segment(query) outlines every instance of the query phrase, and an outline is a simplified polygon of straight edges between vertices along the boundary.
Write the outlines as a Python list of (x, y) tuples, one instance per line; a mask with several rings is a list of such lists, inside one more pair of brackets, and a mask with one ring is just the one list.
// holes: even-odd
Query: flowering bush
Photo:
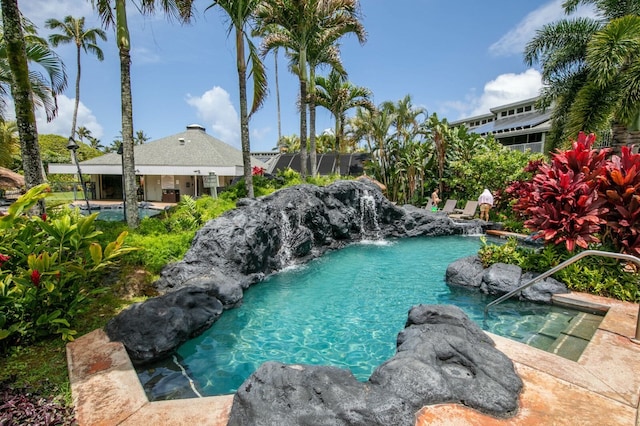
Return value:
[(101, 270), (125, 253), (136, 249), (124, 246), (125, 231), (104, 247), (95, 241), (100, 232), (95, 229), (94, 221), (97, 215), (84, 216), (68, 213), (52, 218), (45, 216), (30, 216), (26, 213), (41, 199), (47, 196), (48, 185), (44, 184), (33, 188), (11, 205), (6, 216), (0, 217), (0, 352), (12, 345), (24, 344), (55, 333), (67, 340), (72, 340), (76, 333), (71, 327), (71, 321), (81, 310), (84, 301), (98, 290), (93, 282)]
[(608, 211), (604, 217), (617, 248), (624, 252), (635, 255), (640, 255), (640, 196), (638, 192), (640, 188), (640, 154), (633, 154), (631, 147), (622, 147), (620, 157), (612, 156), (611, 161), (606, 164), (604, 172), (598, 178), (598, 195), (607, 203)]
[(623, 147), (621, 157), (615, 155), (608, 159), (609, 149), (594, 150), (595, 134), (587, 135), (581, 132), (577, 140), (572, 143), (572, 149), (555, 153), (550, 164), (542, 163), (535, 165), (537, 169), (531, 180), (512, 184), (505, 192), (517, 197), (517, 201), (513, 208), (525, 217), (525, 226), (531, 230), (538, 232), (538, 237), (557, 245), (564, 243), (568, 251), (573, 252), (576, 246), (586, 249), (593, 243), (606, 243), (623, 252), (640, 255), (640, 197), (637, 193), (640, 188), (640, 155), (632, 153), (631, 147)]

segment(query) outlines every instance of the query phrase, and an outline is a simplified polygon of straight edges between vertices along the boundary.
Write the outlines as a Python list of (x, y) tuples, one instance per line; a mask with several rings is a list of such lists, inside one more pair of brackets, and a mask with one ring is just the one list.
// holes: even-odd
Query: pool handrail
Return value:
[[(490, 308), (500, 303), (527, 288), (539, 281), (548, 277), (581, 259), (587, 256), (594, 255), (625, 260), (633, 262), (640, 267), (640, 259), (635, 256), (627, 254), (602, 251), (598, 250), (586, 250), (575, 255), (569, 259), (561, 263), (542, 274), (534, 278), (529, 281), (486, 305), (484, 312), (484, 320), (486, 321), (487, 315)], [(636, 326), (635, 337), (631, 339), (634, 343), (640, 344), (640, 304), (639, 309)]]

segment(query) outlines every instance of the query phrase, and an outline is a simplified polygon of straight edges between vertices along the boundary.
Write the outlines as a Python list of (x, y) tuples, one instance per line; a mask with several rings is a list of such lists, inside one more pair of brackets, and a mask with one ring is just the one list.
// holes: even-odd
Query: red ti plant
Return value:
[(552, 155), (551, 164), (540, 164), (530, 184), (519, 187), (520, 197), (514, 209), (520, 211), (528, 218), (525, 222), (525, 226), (534, 231), (539, 231), (538, 237), (557, 245), (563, 243), (571, 253), (577, 246), (587, 249), (589, 243), (596, 243), (600, 241), (597, 235), (605, 221), (602, 217), (607, 211), (603, 206), (606, 200), (598, 197), (596, 176), (603, 172), (607, 150), (596, 151), (591, 148), (595, 140), (595, 134), (587, 135), (581, 132), (577, 141), (573, 141), (571, 150), (559, 151)]
[(614, 243), (620, 251), (635, 255), (640, 255), (640, 196), (637, 192), (640, 188), (640, 154), (634, 154), (631, 147), (626, 146), (621, 148), (621, 157), (613, 155), (605, 168), (605, 172), (599, 178), (599, 195), (607, 202), (608, 212), (606, 216), (606, 223)]

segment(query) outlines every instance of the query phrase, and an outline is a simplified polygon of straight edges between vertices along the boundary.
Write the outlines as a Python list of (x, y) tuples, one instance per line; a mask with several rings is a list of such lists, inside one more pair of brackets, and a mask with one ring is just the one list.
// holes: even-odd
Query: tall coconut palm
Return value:
[[(579, 91), (586, 85), (591, 71), (587, 61), (587, 46), (596, 33), (603, 29), (609, 21), (628, 15), (640, 15), (640, 3), (636, 1), (604, 0), (566, 0), (563, 4), (566, 14), (572, 14), (581, 3), (594, 5), (598, 19), (588, 18), (565, 19), (543, 26), (527, 45), (524, 52), (525, 63), (530, 66), (537, 62), (541, 64), (544, 87), (541, 93), (541, 107), (548, 107), (553, 104), (551, 139), (552, 144), (556, 144), (563, 140), (576, 137), (576, 134), (571, 134), (575, 129), (575, 123), (569, 128), (567, 124)], [(589, 108), (596, 110), (596, 103)]]
[(75, 43), (76, 47), (76, 66), (75, 99), (74, 110), (72, 120), (72, 125), (70, 134), (73, 139), (76, 132), (77, 115), (79, 106), (80, 98), (81, 60), (81, 51), (82, 49), (85, 53), (93, 53), (100, 62), (105, 58), (103, 52), (97, 44), (97, 39), (107, 40), (106, 34), (102, 29), (96, 28), (84, 29), (85, 17), (75, 18), (69, 15), (65, 17), (63, 21), (55, 19), (50, 19), (46, 21), (45, 26), (50, 29), (62, 31), (59, 33), (49, 35), (49, 41), (53, 47), (63, 44)]
[[(254, 198), (253, 182), (250, 151), (250, 143), (249, 122), (250, 116), (260, 108), (266, 96), (266, 73), (257, 48), (252, 41), (247, 30), (252, 21), (256, 7), (260, 4), (261, 0), (215, 0), (209, 8), (217, 5), (226, 13), (230, 21), (228, 32), (235, 31), (236, 58), (239, 86), (241, 141), (245, 186), (248, 198)], [(248, 111), (247, 98), (247, 67), (251, 66), (250, 74), (253, 82), (253, 100), (251, 111)], [(245, 55), (245, 44), (248, 49), (248, 59)]]
[[(36, 123), (25, 43), (20, 12), (18, 7), (17, 0), (1, 0), (1, 7), (2, 11), (4, 40), (6, 44), (7, 60), (12, 75), (11, 84), (11, 93), (15, 103), (16, 120), (20, 138), (23, 167), (25, 174), (25, 183), (28, 189), (44, 182), (44, 177), (42, 172), (41, 159), (37, 133)], [(44, 212), (44, 204), (39, 204), (36, 208), (35, 214)]]
[(334, 132), (335, 138), (336, 166), (334, 172), (341, 175), (340, 162), (340, 154), (342, 150), (341, 142), (344, 138), (344, 127), (346, 120), (346, 112), (352, 108), (361, 107), (373, 112), (376, 108), (370, 100), (372, 93), (369, 89), (362, 87), (356, 86), (347, 81), (345, 76), (333, 69), (327, 77), (316, 77), (315, 82), (317, 86), (316, 98), (317, 104), (329, 110), (335, 119), (335, 128)]
[[(126, 216), (126, 221), (129, 227), (136, 228), (139, 223), (137, 203), (137, 188), (135, 170), (133, 126), (133, 109), (132, 104), (130, 67), (131, 61), (130, 50), (131, 44), (126, 12), (126, 0), (92, 0), (92, 5), (98, 12), (105, 28), (113, 26), (116, 31), (116, 42), (119, 50), (121, 83), (122, 136), (123, 176), (124, 186), (123, 191)], [(188, 22), (192, 15), (192, 6), (193, 0), (140, 0), (139, 9), (143, 14), (153, 14), (158, 6), (170, 17), (177, 17), (183, 22)]]
[[(262, 47), (263, 55), (276, 48), (284, 48), (296, 53), (298, 65), (296, 69), (300, 85), (299, 101), (300, 105), (300, 138), (301, 176), (306, 179), (307, 169), (307, 106), (309, 77), (308, 72), (308, 58), (309, 48), (314, 42), (316, 46), (329, 46), (343, 36), (349, 33), (355, 33), (361, 42), (365, 41), (366, 34), (358, 18), (358, 0), (266, 0), (258, 7), (256, 16), (258, 24), (256, 32), (263, 36)], [(331, 39), (332, 43), (324, 43), (323, 39)]]

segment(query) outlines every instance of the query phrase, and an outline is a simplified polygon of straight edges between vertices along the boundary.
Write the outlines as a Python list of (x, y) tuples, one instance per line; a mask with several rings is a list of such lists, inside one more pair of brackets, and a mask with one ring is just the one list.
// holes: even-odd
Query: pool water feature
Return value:
[(404, 328), (409, 308), (419, 304), (455, 304), (464, 310), (470, 318), (490, 332), (545, 349), (551, 348), (550, 338), (555, 332), (559, 337), (580, 312), (562, 307), (509, 300), (500, 305), (483, 324), (483, 308), (495, 298), (472, 290), (447, 286), (444, 281), (446, 267), (458, 258), (476, 254), (480, 246), (480, 238), (451, 236), (403, 239), (390, 242), (373, 242), (353, 245), (327, 254), (303, 266), (292, 267), (245, 290), (243, 305), (225, 312), (212, 327), (199, 336), (182, 345), (173, 359), (138, 370), (139, 377), (150, 400), (158, 400), (233, 393), (247, 377), (265, 361), (272, 360), (293, 364), (331, 365), (350, 369), (359, 380), (366, 381), (376, 367), (395, 354), (397, 334)]

